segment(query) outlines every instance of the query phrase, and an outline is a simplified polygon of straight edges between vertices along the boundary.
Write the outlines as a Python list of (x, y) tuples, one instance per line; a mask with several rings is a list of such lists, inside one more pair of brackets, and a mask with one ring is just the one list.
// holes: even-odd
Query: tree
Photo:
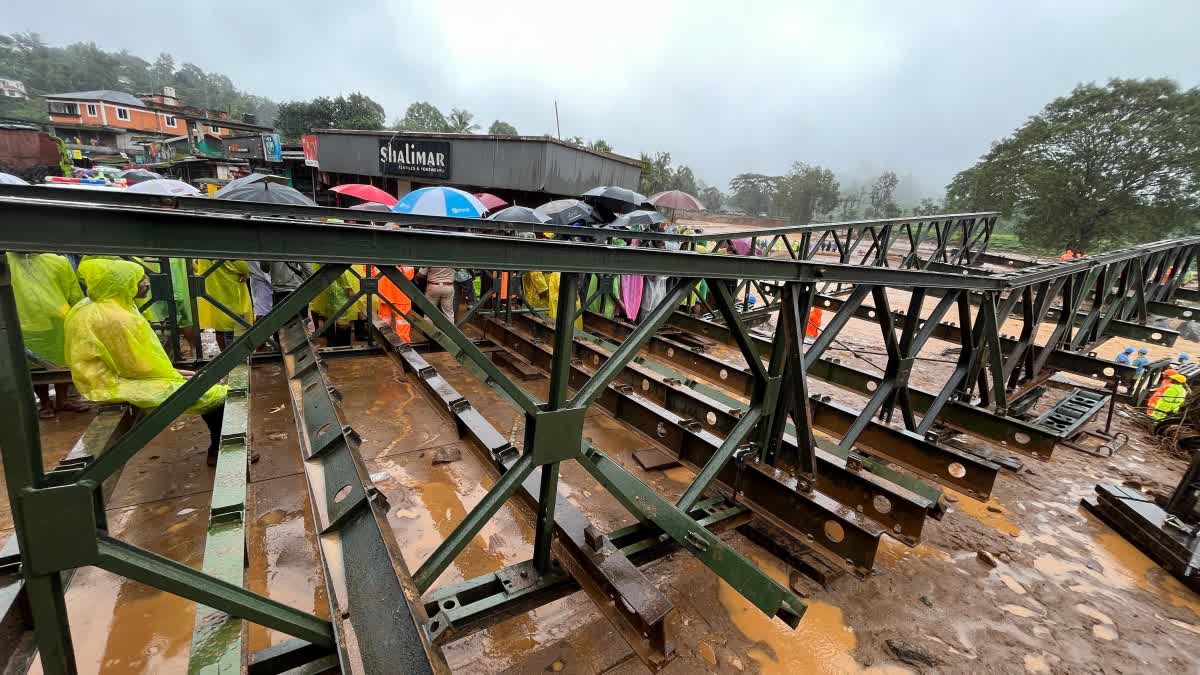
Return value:
[(653, 156), (643, 152), (640, 156), (642, 167), (639, 186), (639, 190), (642, 194), (649, 195), (670, 189), (673, 173), (671, 166), (671, 154), (666, 152), (656, 152)]
[(895, 193), (899, 180), (894, 172), (888, 171), (879, 176), (869, 189), (867, 205), (864, 216), (869, 219), (876, 219), (895, 218), (900, 216), (902, 212), (895, 199)]
[(1160, 238), (1193, 225), (1200, 216), (1200, 89), (1183, 90), (1171, 79), (1112, 80), (1103, 86), (1092, 83), (1079, 85), (1067, 96), (1055, 99), (1010, 135), (1000, 140), (973, 166), (954, 177), (947, 190), (951, 210), (998, 210), (1014, 222), (1017, 235), (1026, 244), (1058, 250), (1094, 251), (1102, 247)]
[(168, 86), (174, 82), (175, 68), (174, 58), (169, 54), (164, 52), (158, 56), (151, 69), (151, 77), (154, 84), (155, 88), (161, 90), (161, 87)]
[(731, 202), (750, 215), (768, 214), (771, 210), (772, 201), (776, 188), (777, 178), (755, 173), (745, 173), (735, 176), (730, 182)]
[(569, 144), (581, 147), (585, 147), (586, 143), (585, 139), (581, 136), (576, 135), (568, 138), (565, 142)]
[(695, 196), (700, 191), (693, 172), (687, 165), (682, 165), (671, 172), (668, 189), (682, 191)]
[(447, 120), (441, 111), (435, 106), (428, 102), (423, 101), (410, 104), (407, 109), (403, 118), (400, 123), (400, 130), (411, 131), (445, 132), (449, 129)]
[(605, 152), (609, 153), (614, 152), (612, 148), (604, 139), (596, 139), (589, 144), (589, 149), (600, 152)]
[(347, 97), (340, 96), (333, 100), (334, 128), (345, 129), (378, 130), (383, 129), (385, 120), (385, 112), (383, 106), (366, 95), (356, 92)]
[(454, 133), (472, 133), (479, 129), (480, 125), (473, 123), (474, 115), (464, 109), (453, 108), (446, 122), (447, 130)]
[(519, 135), (517, 129), (512, 125), (504, 121), (496, 120), (488, 127), (488, 134), (492, 135), (509, 136), (515, 136)]
[(912, 216), (930, 216), (942, 214), (948, 212), (943, 199), (924, 198), (913, 210)]
[(860, 210), (866, 198), (866, 187), (861, 187), (857, 190), (841, 194), (839, 201), (837, 217), (838, 221), (850, 221), (859, 219), (861, 212)]
[(812, 222), (815, 215), (829, 213), (837, 207), (839, 202), (839, 183), (831, 170), (795, 161), (788, 173), (777, 180), (776, 208), (784, 215), (796, 224), (807, 224)]
[(707, 187), (701, 190), (698, 198), (707, 210), (714, 211), (721, 209), (724, 196), (718, 188), (714, 187)]

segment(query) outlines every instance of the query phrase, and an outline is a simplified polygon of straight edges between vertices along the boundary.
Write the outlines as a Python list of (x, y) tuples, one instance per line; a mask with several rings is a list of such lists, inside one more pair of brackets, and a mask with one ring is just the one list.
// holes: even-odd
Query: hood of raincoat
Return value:
[(87, 295), (94, 302), (114, 300), (124, 305), (132, 305), (138, 289), (138, 285), (144, 275), (144, 269), (138, 264), (124, 260), (90, 259), (81, 263), (78, 269), (79, 276), (87, 286)]
[[(157, 407), (186, 382), (184, 377), (174, 368), (152, 327), (132, 303), (144, 271), (140, 264), (119, 260), (96, 259), (82, 262), (78, 272), (87, 284), (89, 299), (75, 305), (67, 315), (65, 323), (65, 355), (75, 386), (89, 400), (107, 403), (126, 403), (145, 409)], [(188, 412), (203, 413), (221, 406), (228, 390), (225, 385), (216, 385), (207, 390), (188, 408)]]

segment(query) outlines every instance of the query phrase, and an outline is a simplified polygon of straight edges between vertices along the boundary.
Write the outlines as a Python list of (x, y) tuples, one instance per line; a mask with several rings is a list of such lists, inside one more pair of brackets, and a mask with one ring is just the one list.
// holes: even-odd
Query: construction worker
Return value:
[(1187, 353), (1180, 353), (1177, 358), (1177, 361), (1181, 368), (1183, 366), (1190, 360), (1190, 355)]
[(1131, 365), (1131, 355), (1135, 352), (1134, 347), (1128, 345), (1121, 353), (1116, 356), (1115, 361), (1117, 364), (1124, 365)]
[(1156, 402), (1153, 411), (1149, 413), (1151, 418), (1158, 420), (1164, 419), (1169, 415), (1173, 414), (1180, 410), (1187, 398), (1187, 390), (1184, 385), (1186, 378), (1182, 374), (1176, 373), (1170, 377), (1171, 383)]
[(815, 307), (810, 310), (805, 331), (805, 336), (809, 338), (815, 338), (819, 336), (821, 330), (821, 326), (823, 315), (823, 309)]
[[(26, 350), (49, 366), (62, 367), (66, 364), (64, 352), (64, 322), (70, 308), (84, 297), (74, 270), (69, 260), (61, 255), (46, 253), (6, 253), (6, 261), (9, 268), (22, 336)], [(78, 402), (68, 403), (69, 384), (55, 384), (56, 394), (54, 401), (50, 399), (50, 385), (35, 385), (34, 389), (40, 402), (39, 417), (45, 419), (56, 417), (56, 410), (67, 409), (78, 412), (87, 409)]]
[[(67, 313), (65, 321), (65, 358), (75, 385), (88, 400), (104, 403), (127, 403), (141, 409), (156, 408), (194, 373), (174, 369), (150, 323), (135, 309), (134, 298), (149, 287), (144, 268), (134, 262), (101, 259), (81, 262), (78, 272), (87, 287), (87, 298), (76, 305)], [(215, 466), (227, 387), (217, 385), (208, 389), (186, 412), (202, 415), (209, 429), (208, 463)]]
[(1175, 369), (1168, 367), (1162, 371), (1159, 382), (1154, 391), (1147, 400), (1147, 415), (1152, 414), (1157, 403), (1168, 387), (1173, 384), (1171, 377), (1178, 373)]
[(1148, 356), (1148, 349), (1143, 347), (1138, 349), (1138, 356), (1132, 361), (1132, 365), (1136, 368), (1135, 376), (1140, 378), (1143, 374), (1145, 369), (1149, 362)]
[(1068, 261), (1072, 260), (1075, 256), (1074, 252), (1068, 248), (1063, 254), (1059, 256), (1059, 261)]

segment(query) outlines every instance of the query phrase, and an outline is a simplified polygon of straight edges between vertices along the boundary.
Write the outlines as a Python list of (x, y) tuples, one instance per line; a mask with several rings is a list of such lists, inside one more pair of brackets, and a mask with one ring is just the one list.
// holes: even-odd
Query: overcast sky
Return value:
[(127, 49), (151, 61), (161, 51), (229, 76), (240, 89), (282, 100), (363, 91), (384, 105), (390, 121), (414, 100), (429, 100), (446, 112), (452, 107), (467, 107), (484, 127), (497, 118), (513, 123), (522, 134), (555, 133), (554, 101), (558, 100), (564, 137), (604, 138), (621, 154), (666, 150), (705, 181), (725, 188), (730, 177), (740, 172), (782, 173), (796, 160), (828, 166), (849, 177), (890, 169), (913, 176), (922, 193), (939, 193), (948, 180), (1051, 99), (1067, 93), (1076, 83), (1118, 77), (1170, 76), (1188, 87), (1200, 84), (1200, 0), (973, 2), (966, 0), (791, 2), (522, 1), (390, 2), (251, 1), (72, 3), (69, 13), (53, 3), (10, 0), (0, 18), (0, 32), (37, 31), (51, 44), (90, 40), (107, 49)]

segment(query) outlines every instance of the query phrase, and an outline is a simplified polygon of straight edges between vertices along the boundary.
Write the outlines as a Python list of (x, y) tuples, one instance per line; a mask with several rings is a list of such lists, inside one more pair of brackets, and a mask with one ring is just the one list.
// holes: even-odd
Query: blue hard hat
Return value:
[(752, 305), (756, 303), (757, 299), (756, 297), (751, 295), (752, 296), (748, 296), (748, 303)]
[(1179, 361), (1185, 361), (1190, 359), (1190, 355), (1186, 353), (1180, 353), (1178, 357)]
[(1134, 352), (1134, 348), (1132, 346), (1128, 346), (1124, 349), (1124, 353), (1129, 354), (1130, 354)]
[(1138, 351), (1139, 354), (1146, 354), (1148, 353), (1148, 349), (1146, 348), (1139, 348)]

